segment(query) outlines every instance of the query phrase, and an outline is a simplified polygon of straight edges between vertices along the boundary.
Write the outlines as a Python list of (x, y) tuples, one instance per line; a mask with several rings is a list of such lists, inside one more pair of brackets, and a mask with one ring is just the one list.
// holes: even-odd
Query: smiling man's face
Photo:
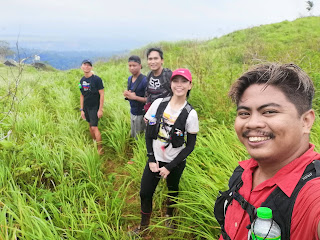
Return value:
[(239, 139), (246, 148), (251, 157), (258, 161), (280, 162), (287, 161), (293, 157), (295, 158), (305, 151), (305, 142), (308, 137), (310, 129), (305, 128), (304, 115), (300, 116), (294, 104), (290, 102), (282, 91), (278, 87), (268, 85), (265, 89), (265, 85), (253, 84), (246, 89), (240, 99), (237, 109), (237, 114), (235, 122), (235, 129)]

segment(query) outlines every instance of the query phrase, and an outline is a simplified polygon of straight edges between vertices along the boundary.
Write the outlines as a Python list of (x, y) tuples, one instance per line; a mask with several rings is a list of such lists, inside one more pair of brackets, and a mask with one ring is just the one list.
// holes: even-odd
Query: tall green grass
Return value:
[[(142, 135), (136, 140), (129, 138), (130, 126), (129, 103), (124, 100), (122, 93), (125, 88), (128, 74), (126, 58), (117, 57), (106, 63), (96, 63), (93, 71), (103, 79), (105, 90), (104, 115), (99, 124), (106, 154), (101, 157), (97, 154), (96, 147), (90, 136), (87, 122), (81, 119), (79, 111), (79, 92), (78, 83), (83, 73), (78, 69), (63, 72), (59, 71), (38, 71), (26, 65), (16, 99), (14, 111), (0, 124), (0, 137), (6, 135), (10, 129), (14, 133), (0, 142), (0, 239), (130, 239), (126, 232), (138, 224), (140, 212), (139, 193), (141, 176), (147, 160), (144, 139)], [(226, 189), (228, 180), (238, 162), (249, 157), (235, 135), (233, 128), (235, 109), (227, 96), (231, 83), (253, 64), (269, 61), (297, 63), (311, 76), (317, 89), (320, 89), (319, 60), (318, 42), (320, 42), (319, 17), (310, 17), (280, 23), (246, 29), (207, 41), (161, 42), (155, 45), (161, 46), (165, 52), (164, 66), (173, 69), (184, 67), (191, 69), (193, 76), (193, 87), (189, 101), (198, 112), (200, 123), (200, 129), (195, 150), (187, 159), (187, 165), (181, 179), (180, 190), (176, 206), (177, 214), (173, 219), (178, 223), (174, 235), (168, 236), (164, 224), (164, 202), (168, 194), (164, 180), (160, 182), (155, 194), (150, 237), (154, 239), (218, 239), (219, 227), (213, 215), (213, 208), (219, 190)], [(0, 74), (5, 81), (0, 85), (0, 95), (5, 94), (7, 83), (11, 82), (15, 70), (0, 65)], [(311, 134), (311, 140), (319, 151), (320, 125), (318, 115)], [(143, 72), (147, 74), (145, 51), (153, 44), (131, 52), (141, 56), (144, 65)], [(314, 109), (320, 111), (319, 90), (316, 91)], [(0, 117), (4, 115), (8, 105), (0, 101)]]

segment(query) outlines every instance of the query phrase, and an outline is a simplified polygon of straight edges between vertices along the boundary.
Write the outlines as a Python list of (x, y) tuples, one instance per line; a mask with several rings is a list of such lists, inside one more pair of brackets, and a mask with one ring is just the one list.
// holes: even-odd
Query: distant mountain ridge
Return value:
[(104, 52), (98, 51), (48, 51), (33, 49), (19, 49), (19, 57), (15, 48), (11, 50), (17, 53), (7, 59), (12, 59), (16, 60), (28, 57), (31, 57), (25, 63), (33, 63), (35, 59), (31, 56), (37, 55), (40, 56), (40, 61), (48, 64), (57, 69), (61, 70), (65, 70), (72, 69), (80, 67), (82, 60), (86, 59), (90, 59), (94, 62), (100, 60), (106, 61), (111, 57), (115, 55), (119, 55), (125, 53), (122, 51), (102, 51)]

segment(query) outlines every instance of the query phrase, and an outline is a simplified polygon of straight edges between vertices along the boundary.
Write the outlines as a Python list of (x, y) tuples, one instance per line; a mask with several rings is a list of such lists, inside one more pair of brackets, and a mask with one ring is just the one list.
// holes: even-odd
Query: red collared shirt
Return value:
[[(246, 200), (257, 208), (261, 206), (261, 205), (274, 190), (278, 187), (288, 196), (290, 197), (294, 189), (301, 177), (307, 165), (311, 163), (314, 160), (320, 159), (320, 154), (314, 151), (314, 145), (310, 144), (309, 150), (299, 157), (282, 168), (271, 178), (261, 183), (252, 190), (252, 179), (253, 173), (258, 165), (254, 159), (250, 159), (239, 163), (244, 170), (242, 175), (243, 185), (240, 189), (239, 192)], [(308, 240), (319, 240), (317, 233), (317, 227), (320, 220), (320, 178), (316, 178), (306, 183), (299, 193), (296, 200), (292, 215), (291, 230), (291, 240), (299, 240), (303, 239)], [(249, 215), (241, 207), (237, 201), (233, 201), (229, 206), (226, 213), (225, 224), (226, 231), (232, 240), (246, 240), (248, 235), (248, 229), (246, 228), (250, 223)], [(220, 240), (224, 239), (220, 235)]]

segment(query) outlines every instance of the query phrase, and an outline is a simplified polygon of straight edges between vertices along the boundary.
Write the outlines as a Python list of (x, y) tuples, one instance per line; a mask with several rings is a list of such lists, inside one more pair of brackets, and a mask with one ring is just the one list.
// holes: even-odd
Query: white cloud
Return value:
[[(103, 47), (112, 49), (124, 46), (126, 40), (128, 44), (127, 48), (136, 47), (139, 41), (141, 45), (162, 40), (172, 40), (196, 38), (210, 38), (242, 28), (288, 20), (292, 20), (301, 16), (308, 16), (306, 1), (302, 0), (229, 0), (220, 1), (216, 0), (166, 0), (160, 1), (138, 0), (133, 1), (125, 0), (40, 0), (11, 0), (1, 14), (0, 31), (0, 36), (8, 36), (15, 37), (20, 33), (21, 39), (29, 37), (39, 38), (43, 41), (61, 40), (73, 45), (93, 39), (97, 48)], [(314, 16), (320, 13), (320, 0), (315, 0)], [(103, 43), (108, 41), (108, 46)]]

